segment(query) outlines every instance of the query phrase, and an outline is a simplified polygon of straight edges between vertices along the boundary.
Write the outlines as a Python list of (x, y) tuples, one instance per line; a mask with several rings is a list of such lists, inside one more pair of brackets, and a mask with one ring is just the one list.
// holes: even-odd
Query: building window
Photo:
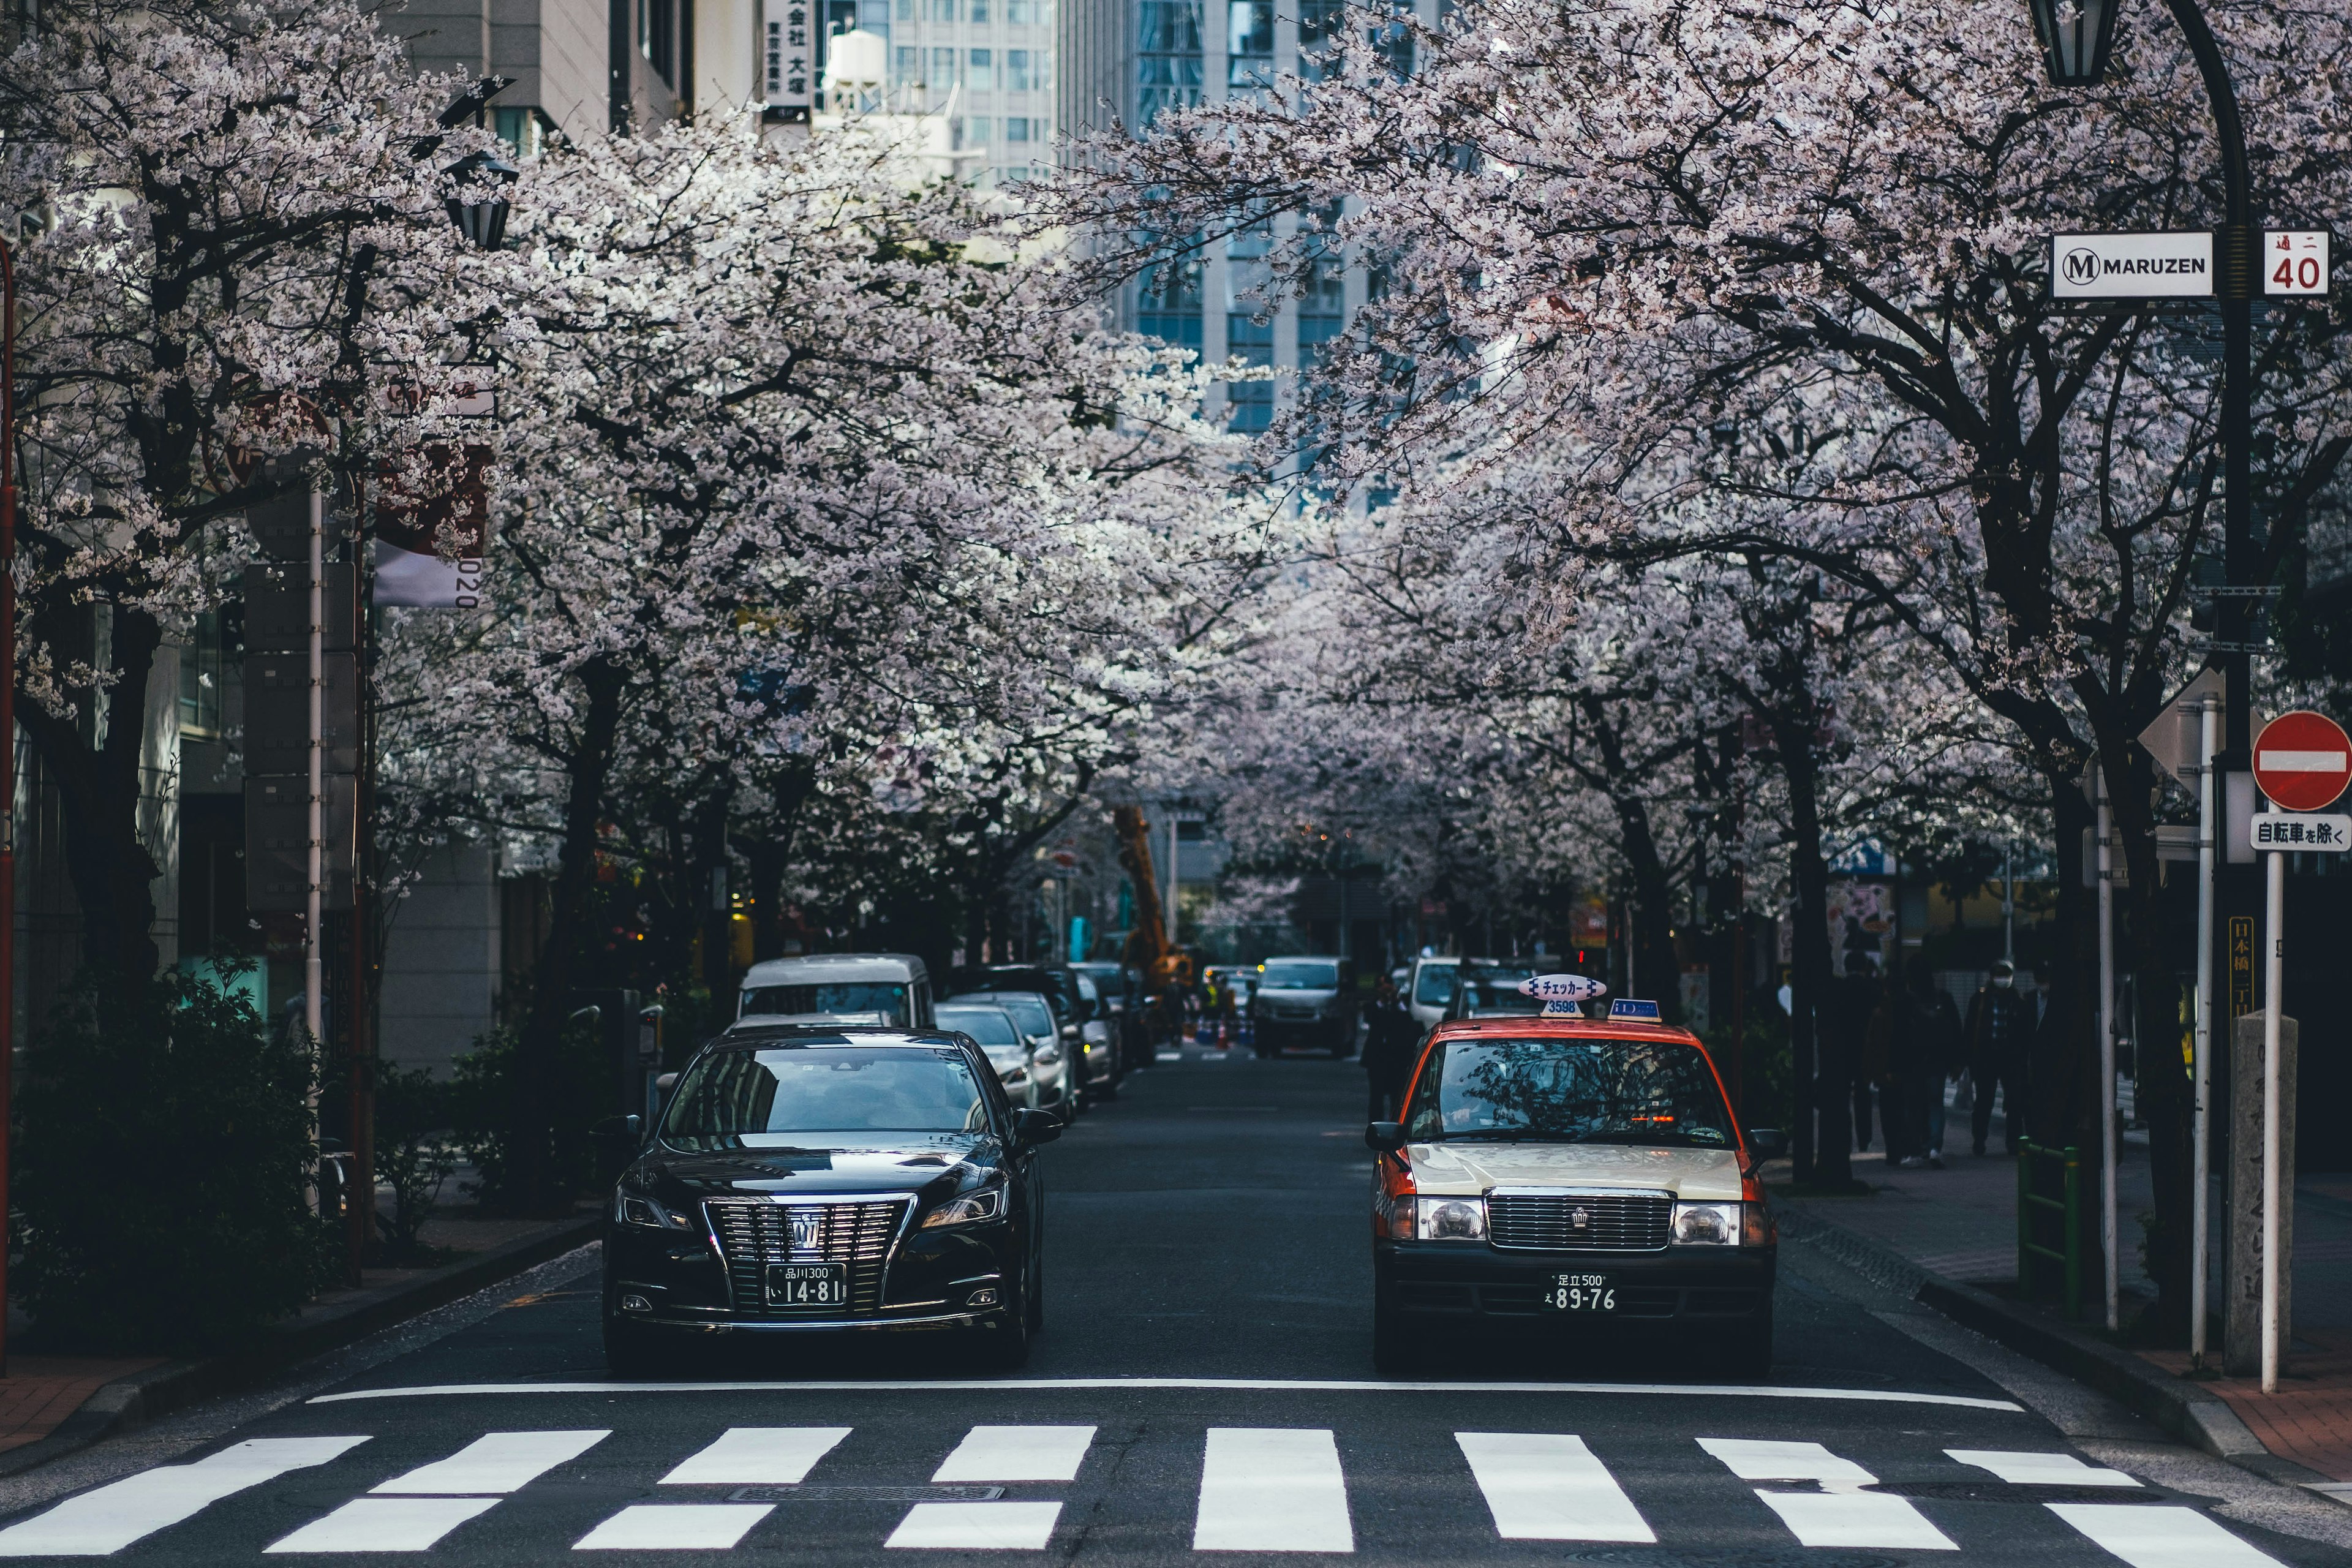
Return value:
[(1228, 0), (1228, 86), (1235, 88), (1259, 88), (1270, 85), (1273, 75), (1273, 6), (1270, 0)]
[(935, 47), (930, 50), (930, 76), (927, 85), (935, 91), (945, 91), (958, 81), (958, 60), (959, 51), (951, 47)]
[(989, 20), (989, 10), (988, 0), (970, 0), (968, 11), (969, 21), (975, 26), (985, 25)]
[(1197, 353), (1202, 348), (1202, 259), (1197, 247), (1148, 268), (1138, 281), (1138, 331)]
[(914, 0), (894, 0), (894, 16), (897, 21), (910, 22), (914, 20)]
[(969, 149), (982, 149), (988, 144), (992, 122), (988, 117), (966, 117), (961, 121), (961, 147)]
[(525, 159), (536, 157), (543, 151), (547, 123), (535, 108), (501, 108), (492, 109), (494, 132), (516, 157)]
[(971, 51), (969, 64), (971, 73), (967, 83), (976, 91), (990, 91), (995, 84), (995, 74), (991, 49), (976, 48)]
[(1008, 49), (1005, 54), (1006, 78), (1006, 89), (1013, 92), (1026, 92), (1032, 89), (1031, 52), (1025, 49)]
[(1026, 118), (1007, 118), (1004, 123), (1005, 140), (1008, 143), (1028, 142), (1030, 138), (1031, 121)]
[(205, 740), (219, 739), (222, 728), (222, 707), (227, 662), (227, 640), (221, 614), (216, 611), (199, 612), (179, 658), (180, 726), (183, 733)]
[(1005, 20), (1009, 25), (1022, 26), (1029, 24), (1029, 0), (1005, 0)]
[(663, 82), (675, 85), (676, 0), (638, 0), (639, 48)]
[(914, 84), (920, 77), (920, 50), (912, 47), (898, 47), (895, 51), (894, 77), (900, 85)]
[(1137, 116), (1141, 124), (1148, 127), (1163, 109), (1197, 105), (1202, 97), (1202, 19), (1199, 0), (1139, 0), (1138, 74)]
[(930, 0), (929, 18), (932, 23), (951, 24), (956, 20), (956, 8), (955, 0)]
[(1338, 41), (1347, 8), (1346, 0), (1299, 0), (1298, 45), (1300, 76), (1309, 80), (1319, 79), (1323, 73), (1324, 57)]

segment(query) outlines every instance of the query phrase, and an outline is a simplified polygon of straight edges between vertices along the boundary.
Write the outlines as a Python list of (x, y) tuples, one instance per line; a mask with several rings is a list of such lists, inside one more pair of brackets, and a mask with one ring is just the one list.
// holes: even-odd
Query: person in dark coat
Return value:
[(1978, 1155), (1985, 1154), (1995, 1089), (2002, 1089), (2006, 1152), (2015, 1154), (2018, 1141), (2026, 1135), (2024, 1079), (2028, 1043), (2036, 1022), (2032, 1003), (2016, 990), (2014, 963), (2004, 958), (1993, 965), (1990, 977), (1971, 1000), (1965, 1032), (1967, 1059), (1976, 1099), (1971, 1119), (1972, 1150)]
[(1406, 1078), (1412, 1068), (1420, 1037), (1419, 1028), (1401, 1001), (1393, 983), (1384, 976), (1376, 985), (1374, 996), (1366, 1012), (1367, 1031), (1362, 1051), (1362, 1064), (1368, 1079), (1370, 1121), (1397, 1121)]
[(1960, 1019), (1950, 996), (1934, 985), (1932, 973), (1924, 956), (1914, 956), (1906, 972), (1906, 989), (1883, 1008), (1896, 1059), (1895, 1093), (1906, 1119), (1907, 1152), (1900, 1163), (1906, 1167), (1944, 1169), (1941, 1149), (1946, 1112), (1943, 1086), (1962, 1068)]

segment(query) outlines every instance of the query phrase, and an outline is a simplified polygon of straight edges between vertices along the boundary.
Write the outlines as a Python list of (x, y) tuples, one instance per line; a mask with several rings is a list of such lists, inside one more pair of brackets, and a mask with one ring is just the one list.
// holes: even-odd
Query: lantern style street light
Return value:
[(2033, 23), (2053, 85), (2070, 87), (2096, 86), (2103, 80), (2112, 46), (2118, 0), (2030, 0)]
[(466, 193), (488, 187), (497, 194), (518, 180), (520, 169), (493, 153), (479, 150), (452, 165), (444, 173), (458, 188), (444, 201), (448, 214), (465, 237), (478, 248), (490, 252), (501, 247), (510, 205), (503, 193), (471, 200), (465, 199)]

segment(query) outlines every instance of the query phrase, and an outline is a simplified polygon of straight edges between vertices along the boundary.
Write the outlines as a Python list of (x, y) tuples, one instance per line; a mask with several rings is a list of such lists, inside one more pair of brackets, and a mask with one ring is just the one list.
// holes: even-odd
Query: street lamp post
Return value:
[[(2228, 857), (2214, 851), (2213, 840), (2229, 820), (2228, 805), (2214, 780), (2251, 767), (2249, 600), (2257, 569), (2252, 534), (2252, 303), (2258, 285), (2259, 237), (2254, 226), (2250, 163), (2237, 93), (2220, 46), (2196, 0), (2164, 0), (2194, 58), (2208, 93), (2220, 149), (2225, 221), (2216, 238), (2215, 294), (2224, 332), (2220, 436), (2224, 461), (2224, 589), (2215, 606), (2215, 645), (2207, 665), (2223, 675), (2221, 750), (2216, 755), (2209, 705), (2203, 773), (2204, 876), (2215, 895)], [(2029, 0), (2052, 82), (2063, 86), (2096, 86), (2105, 76), (2119, 0)], [(2213, 986), (2201, 984), (2197, 1003), (2192, 1214), (2191, 1355), (2201, 1366), (2205, 1347), (2206, 1090), (2211, 1068), (2207, 1058), (2216, 1024)], [(2200, 975), (2211, 973), (2213, 931), (2200, 928)]]
[(16, 404), (14, 374), (16, 324), (13, 246), (0, 238), (0, 1376), (6, 1375), (7, 1237), (9, 1142), (14, 1063), (16, 729), (15, 681), (16, 604), (14, 574), (16, 494), (14, 445)]

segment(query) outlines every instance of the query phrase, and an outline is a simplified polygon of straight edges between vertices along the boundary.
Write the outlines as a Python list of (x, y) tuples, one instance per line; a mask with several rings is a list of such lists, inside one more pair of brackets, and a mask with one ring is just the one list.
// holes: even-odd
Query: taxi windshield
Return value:
[(1533, 1039), (1451, 1039), (1433, 1044), (1406, 1113), (1407, 1137), (1415, 1142), (1466, 1140), (1611, 1143), (1651, 1146), (1729, 1148), (1735, 1142), (1725, 1100), (1702, 1053), (1694, 1046), (1670, 1041), (1558, 1037)]
[(972, 1133), (987, 1130), (986, 1101), (961, 1053), (956, 1049), (913, 1047), (786, 1047), (718, 1051), (704, 1056), (678, 1087), (663, 1123), (662, 1138), (671, 1147), (697, 1152), (785, 1148), (803, 1142), (811, 1133), (856, 1134), (873, 1131)]

